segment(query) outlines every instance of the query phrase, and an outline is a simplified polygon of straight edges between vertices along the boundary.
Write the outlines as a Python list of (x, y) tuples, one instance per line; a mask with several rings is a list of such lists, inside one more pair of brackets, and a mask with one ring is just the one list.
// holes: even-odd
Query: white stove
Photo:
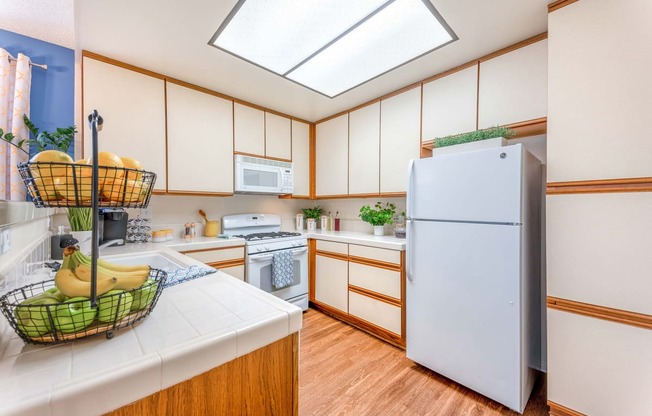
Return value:
[[(270, 214), (236, 214), (222, 217), (222, 229), (225, 234), (235, 237), (241, 237), (245, 239), (246, 257), (246, 281), (255, 286), (300, 307), (305, 311), (308, 307), (308, 250), (306, 237), (299, 233), (281, 231), (281, 220), (278, 215)], [(274, 288), (272, 282), (272, 264), (275, 253), (288, 251), (292, 252), (293, 266), (293, 283), (281, 289)]]

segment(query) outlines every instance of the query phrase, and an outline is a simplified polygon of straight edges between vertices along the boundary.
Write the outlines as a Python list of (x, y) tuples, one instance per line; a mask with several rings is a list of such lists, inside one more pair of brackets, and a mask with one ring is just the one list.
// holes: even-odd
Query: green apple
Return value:
[(111, 322), (122, 319), (126, 315), (130, 313), (131, 308), (133, 301), (133, 294), (122, 290), (112, 290), (98, 298), (98, 320), (101, 322)]
[(133, 293), (133, 302), (131, 306), (131, 311), (141, 310), (145, 308), (153, 301), (158, 285), (155, 280), (150, 278), (140, 287), (136, 289)]
[(91, 307), (91, 304), (89, 299), (85, 297), (72, 297), (56, 308), (56, 315), (54, 319), (54, 325), (56, 329), (63, 333), (71, 333), (81, 331), (90, 325), (94, 320), (97, 314), (97, 310)]
[(49, 333), (52, 325), (48, 313), (48, 308), (53, 319), (57, 308), (53, 306), (48, 307), (43, 305), (54, 305), (60, 303), (57, 299), (44, 294), (30, 298), (21, 303), (14, 311), (18, 328), (25, 334), (30, 337), (37, 337)]

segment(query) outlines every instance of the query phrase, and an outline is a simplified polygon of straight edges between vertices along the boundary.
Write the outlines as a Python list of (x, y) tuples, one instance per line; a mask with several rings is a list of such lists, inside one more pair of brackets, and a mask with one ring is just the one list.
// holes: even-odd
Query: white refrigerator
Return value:
[(541, 162), (520, 145), (507, 146), (440, 156), (412, 161), (409, 168), (409, 184), (407, 196), (407, 295), (406, 346), (408, 358), (522, 414), (532, 390), (540, 357), (540, 252)]

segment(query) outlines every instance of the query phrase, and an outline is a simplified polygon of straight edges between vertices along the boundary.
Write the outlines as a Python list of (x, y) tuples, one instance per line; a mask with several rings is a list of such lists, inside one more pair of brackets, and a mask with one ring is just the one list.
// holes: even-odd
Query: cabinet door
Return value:
[(236, 278), (240, 280), (245, 281), (245, 265), (236, 265), (238, 266), (225, 267), (219, 268), (219, 270)]
[(348, 311), (348, 261), (317, 255), (316, 254), (315, 277), (315, 300), (319, 302), (347, 313)]
[(167, 87), (168, 156), (168, 190), (213, 193), (233, 193), (233, 113), (232, 102), (218, 97), (174, 84), (168, 82)]
[(291, 144), (291, 120), (288, 118), (269, 113), (265, 113), (265, 156), (270, 158), (287, 160), (288, 161), (292, 161)]
[(234, 103), (234, 132), (235, 152), (239, 152), (257, 156), (264, 157), (265, 153), (265, 114), (263, 111), (237, 103)]
[(401, 307), (370, 297), (361, 294), (350, 290), (349, 297), (350, 314), (391, 332), (400, 337), (402, 332), (401, 317)]
[(316, 192), (317, 196), (348, 195), (348, 113), (317, 125), (316, 130)]
[(423, 96), (422, 139), (425, 141), (437, 138), (476, 130), (478, 66), (475, 65), (423, 85)]
[[(98, 141), (99, 151), (110, 151), (120, 156), (128, 156), (139, 160), (147, 170), (157, 174), (155, 190), (166, 191), (167, 182), (165, 100), (165, 85), (163, 80), (89, 58), (83, 57), (83, 103), (84, 118), (96, 109), (103, 118), (104, 122)], [(83, 156), (89, 158), (92, 152), (91, 143), (91, 134), (87, 123), (83, 122), (84, 131)]]
[(292, 120), (292, 159), (294, 175), (294, 185), (293, 195), (298, 196), (310, 196), (310, 127), (308, 124)]
[(379, 194), (380, 156), (380, 104), (379, 102), (349, 113), (349, 194)]
[(381, 102), (381, 145), (380, 168), (380, 193), (386, 193), (405, 192), (407, 187), (407, 173), (409, 160), (420, 158), (420, 135), (421, 103), (421, 91), (418, 87)]
[(480, 65), (478, 125), (480, 129), (540, 118), (547, 116), (547, 71), (548, 43), (546, 39), (483, 62)]

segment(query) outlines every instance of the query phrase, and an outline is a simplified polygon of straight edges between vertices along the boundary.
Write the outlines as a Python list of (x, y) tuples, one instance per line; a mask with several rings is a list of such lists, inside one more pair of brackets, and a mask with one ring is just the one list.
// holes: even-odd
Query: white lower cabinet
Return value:
[(219, 268), (219, 270), (236, 278), (240, 280), (245, 281), (245, 265), (236, 265), (238, 266), (225, 267)]
[(243, 281), (245, 280), (245, 270), (246, 272), (244, 257), (245, 257), (244, 246), (233, 247), (213, 249), (195, 250), (180, 253), (206, 264)]
[(349, 284), (355, 286), (394, 298), (398, 301), (401, 297), (401, 273), (397, 270), (391, 270), (353, 262), (349, 262)]
[(401, 307), (370, 297), (358, 293), (353, 291), (349, 291), (349, 314), (364, 320), (400, 336), (401, 334)]
[(548, 309), (548, 354), (547, 397), (549, 401), (586, 415), (597, 416), (628, 415), (652, 415), (652, 400), (649, 395), (652, 390), (652, 330), (632, 326), (584, 316), (552, 309)]
[(345, 260), (318, 255), (316, 256), (315, 285), (315, 300), (346, 313), (348, 312), (348, 262)]

